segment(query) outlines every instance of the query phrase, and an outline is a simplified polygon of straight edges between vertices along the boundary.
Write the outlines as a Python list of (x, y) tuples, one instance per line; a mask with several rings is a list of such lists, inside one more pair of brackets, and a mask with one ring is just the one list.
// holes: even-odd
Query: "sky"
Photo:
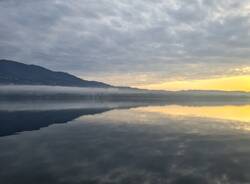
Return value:
[(37, 64), (53, 70), (69, 72), (84, 79), (101, 81), (120, 86), (130, 86), (151, 89), (179, 90), (186, 89), (209, 89), (250, 91), (250, 86), (246, 84), (250, 82), (250, 0), (145, 0), (29, 0), (0, 0), (0, 59), (10, 59), (28, 64)]

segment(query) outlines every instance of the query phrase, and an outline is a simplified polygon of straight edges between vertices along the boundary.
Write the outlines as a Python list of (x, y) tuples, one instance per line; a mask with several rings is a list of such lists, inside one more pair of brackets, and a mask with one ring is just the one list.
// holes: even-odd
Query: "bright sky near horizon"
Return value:
[(53, 70), (69, 72), (84, 79), (100, 81), (120, 86), (131, 86), (152, 89), (178, 90), (187, 89), (198, 89), (235, 90), (250, 91), (249, 83), (250, 69), (250, 0), (153, 0), (76, 0), (72, 1), (64, 0), (10, 0), (0, 0), (0, 59), (9, 59), (28, 64), (36, 64)]
[(184, 80), (168, 82), (156, 84), (141, 86), (137, 86), (141, 88), (151, 89), (158, 90), (156, 89), (167, 90), (175, 91), (180, 90), (214, 90), (235, 91), (241, 91), (250, 92), (250, 75), (244, 75), (242, 76), (234, 76), (218, 78), (205, 79), (195, 80)]

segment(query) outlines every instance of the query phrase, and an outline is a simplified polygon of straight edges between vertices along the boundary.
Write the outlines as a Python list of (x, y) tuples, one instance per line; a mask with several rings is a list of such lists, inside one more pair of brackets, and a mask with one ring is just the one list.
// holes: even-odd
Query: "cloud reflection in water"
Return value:
[(100, 114), (83, 116), (66, 124), (54, 125), (35, 131), (0, 138), (0, 162), (1, 166), (0, 173), (0, 183), (10, 184), (21, 183), (81, 183), (173, 183), (179, 184), (198, 183), (246, 183), (250, 182), (249, 172), (250, 168), (249, 147), (250, 135), (248, 131), (239, 130), (236, 121), (217, 120), (197, 117), (185, 117), (171, 116), (163, 114), (135, 109), (128, 110), (114, 110)]

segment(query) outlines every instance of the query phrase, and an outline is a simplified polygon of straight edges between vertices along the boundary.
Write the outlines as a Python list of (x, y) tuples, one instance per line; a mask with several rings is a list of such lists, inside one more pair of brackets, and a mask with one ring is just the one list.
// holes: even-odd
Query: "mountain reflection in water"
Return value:
[(25, 183), (47, 184), (68, 183), (76, 184), (85, 183), (163, 183), (190, 184), (237, 183), (250, 183), (250, 156), (250, 125), (247, 113), (250, 107), (246, 105), (242, 106), (180, 106), (174, 105), (141, 107), (137, 104), (115, 106), (101, 107), (61, 109), (25, 110), (0, 110), (0, 130), (1, 134), (0, 141), (0, 183), (8, 184)]

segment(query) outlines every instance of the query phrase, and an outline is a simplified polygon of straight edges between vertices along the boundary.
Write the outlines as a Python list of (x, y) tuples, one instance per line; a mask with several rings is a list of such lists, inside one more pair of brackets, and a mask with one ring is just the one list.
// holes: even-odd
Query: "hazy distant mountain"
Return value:
[(21, 84), (28, 85), (44, 85), (63, 86), (86, 87), (100, 87), (104, 88), (111, 87), (113, 87), (109, 85), (101, 82), (83, 80), (72, 75), (64, 72), (60, 72), (52, 71), (42, 67), (35, 65), (29, 65), (13, 61), (7, 60), (0, 60), (0, 84), (14, 84), (23, 85)]

